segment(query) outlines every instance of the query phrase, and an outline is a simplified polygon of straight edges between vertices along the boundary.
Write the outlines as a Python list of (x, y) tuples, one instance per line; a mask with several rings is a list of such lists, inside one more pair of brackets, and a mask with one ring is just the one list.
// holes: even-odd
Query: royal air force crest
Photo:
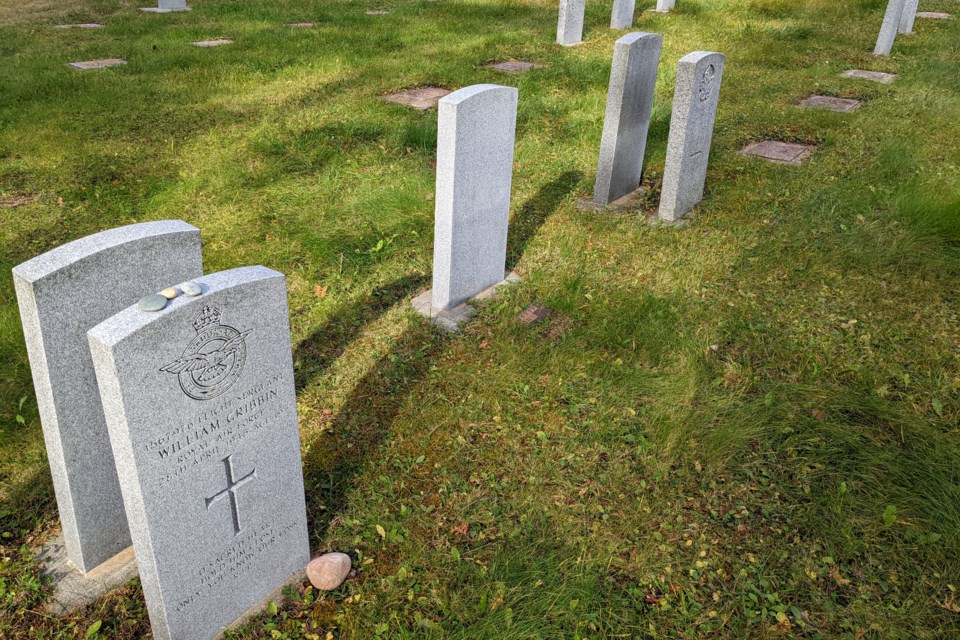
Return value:
[(247, 355), (245, 339), (253, 330), (240, 332), (222, 323), (222, 310), (213, 306), (205, 306), (192, 324), (198, 334), (189, 342), (180, 358), (162, 367), (161, 371), (178, 375), (180, 385), (185, 394), (197, 400), (208, 400), (221, 395), (240, 377)]

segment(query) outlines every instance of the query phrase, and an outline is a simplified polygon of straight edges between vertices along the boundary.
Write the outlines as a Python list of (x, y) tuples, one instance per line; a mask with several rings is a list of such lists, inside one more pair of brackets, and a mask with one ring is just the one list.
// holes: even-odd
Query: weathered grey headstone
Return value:
[(200, 297), (178, 296), (162, 311), (149, 313), (130, 306), (87, 332), (110, 434), (154, 638), (161, 640), (198, 640), (211, 638), (302, 571), (310, 559), (294, 385), (285, 276), (264, 267), (245, 267), (194, 279), (205, 291)]
[(666, 13), (670, 11), (675, 8), (676, 0), (657, 0), (657, 3), (655, 11), (657, 12)]
[(158, 0), (158, 6), (142, 8), (141, 11), (153, 13), (165, 13), (185, 11), (189, 11), (192, 9), (187, 5), (186, 0)]
[(684, 56), (678, 63), (677, 74), (659, 212), (659, 219), (668, 222), (673, 222), (683, 217), (702, 199), (725, 61), (725, 57), (719, 53), (699, 51)]
[(642, 175), (643, 161), (654, 96), (663, 37), (658, 34), (636, 32), (622, 37), (615, 42), (594, 195), (594, 203), (606, 205), (639, 188)]
[(67, 66), (69, 66), (85, 70), (91, 70), (100, 69), (128, 64), (125, 60), (121, 59), (112, 58), (110, 59), (101, 59), (88, 61), (84, 61), (68, 63)]
[(742, 151), (743, 155), (754, 156), (780, 164), (801, 164), (810, 157), (815, 149), (815, 146), (770, 140), (767, 140), (747, 145)]
[(909, 34), (913, 32), (914, 23), (918, 8), (919, 0), (906, 0), (904, 6), (898, 28), (898, 33), (903, 34)]
[(560, 0), (557, 36), (557, 43), (566, 46), (573, 46), (582, 42), (585, 13), (585, 0)]
[(852, 69), (843, 72), (841, 75), (843, 77), (867, 80), (884, 84), (892, 84), (896, 78), (895, 74), (881, 72), (862, 70)]
[(75, 568), (84, 574), (125, 549), (131, 542), (103, 411), (87, 343), (86, 331), (147, 294), (202, 274), (200, 231), (183, 221), (161, 221), (131, 225), (88, 236), (59, 247), (14, 267), (13, 275), (67, 553)]
[(850, 112), (859, 108), (862, 104), (859, 100), (842, 98), (831, 96), (814, 95), (804, 99), (799, 104), (800, 108), (811, 109), (820, 109), (841, 112)]
[(504, 281), (513, 165), (518, 92), (516, 88), (481, 83), (461, 89), (441, 99), (439, 103), (433, 280), (432, 291), (424, 295), (430, 302), (425, 308), (415, 302), (414, 307), (432, 319), (442, 312), (460, 308), (468, 300)]
[(890, 54), (899, 28), (906, 0), (888, 0), (887, 6), (874, 51), (874, 54), (880, 56), (886, 56)]
[(611, 29), (626, 29), (631, 27), (633, 23), (635, 8), (635, 0), (614, 0), (611, 16), (611, 21), (610, 25)]

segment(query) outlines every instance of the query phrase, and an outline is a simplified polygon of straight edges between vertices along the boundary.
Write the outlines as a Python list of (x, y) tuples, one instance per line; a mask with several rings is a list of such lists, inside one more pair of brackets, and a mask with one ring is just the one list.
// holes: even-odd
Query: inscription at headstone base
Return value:
[(247, 267), (193, 279), (204, 290), (200, 296), (178, 296), (162, 311), (146, 312), (130, 306), (88, 332), (154, 638), (162, 640), (195, 640), (213, 637), (305, 568), (309, 554), (285, 281), (283, 275), (263, 267)]

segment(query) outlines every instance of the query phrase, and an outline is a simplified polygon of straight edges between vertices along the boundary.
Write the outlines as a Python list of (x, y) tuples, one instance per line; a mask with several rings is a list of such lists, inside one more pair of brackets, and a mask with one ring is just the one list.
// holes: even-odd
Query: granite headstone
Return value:
[(919, 0), (905, 0), (905, 2), (898, 28), (898, 34), (909, 34), (913, 33), (913, 29), (916, 16), (918, 10)]
[(567, 46), (572, 46), (578, 44), (582, 41), (585, 13), (585, 0), (560, 0), (557, 36), (557, 42), (562, 45)]
[(611, 21), (610, 25), (611, 29), (626, 29), (632, 27), (635, 9), (635, 0), (614, 0), (611, 16)]
[(890, 54), (899, 29), (906, 0), (888, 0), (888, 1), (881, 27), (875, 47), (874, 54), (880, 56), (886, 56)]

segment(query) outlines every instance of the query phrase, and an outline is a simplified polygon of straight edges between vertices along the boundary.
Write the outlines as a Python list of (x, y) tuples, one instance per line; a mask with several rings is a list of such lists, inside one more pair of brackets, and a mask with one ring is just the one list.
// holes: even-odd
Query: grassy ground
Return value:
[[(921, 21), (887, 61), (869, 56), (883, 12), (882, 0), (681, 0), (672, 15), (637, 13), (636, 29), (663, 33), (665, 41), (648, 148), (646, 209), (654, 210), (663, 165), (676, 59), (695, 49), (719, 50), (728, 56), (706, 197), (689, 226), (665, 231), (644, 225), (641, 212), (618, 215), (578, 212), (574, 201), (591, 193), (613, 40), (607, 3), (588, 4), (586, 44), (569, 50), (552, 45), (557, 11), (554, 1), (427, 0), (198, 0), (191, 14), (141, 15), (129, 0), (42, 1), (0, 6), (0, 200), (37, 196), (19, 208), (0, 207), (0, 272), (56, 245), (105, 228), (143, 220), (182, 218), (203, 230), (206, 271), (263, 263), (288, 275), (312, 547), (353, 553), (360, 573), (334, 593), (298, 589), (289, 603), (257, 619), (237, 636), (260, 638), (821, 638), (946, 639), (960, 636), (960, 21)], [(430, 282), (436, 116), (382, 103), (377, 96), (425, 83), (454, 88), (484, 81), (518, 85), (520, 99), (509, 260), (525, 277), (454, 338), (437, 333), (409, 310), (407, 300)], [(47, 592), (29, 548), (56, 530), (56, 512), (11, 278), (0, 277), (0, 638), (142, 638), (150, 631), (137, 581), (64, 620), (42, 613)], [(768, 137), (820, 145), (809, 164), (790, 168), (741, 157), (741, 146)], [(792, 105), (812, 92), (860, 98), (866, 106), (852, 114), (800, 111)], [(550, 67), (522, 77), (499, 76), (481, 65), (501, 59), (531, 59)], [(891, 86), (837, 78), (849, 67), (897, 72)], [(81, 73), (64, 62), (122, 56), (128, 66)], [(555, 310), (542, 324), (526, 327), (515, 316), (535, 299)], [(53, 31), (52, 23), (106, 21), (102, 31)], [(212, 36), (236, 39), (230, 47), (198, 50), (187, 43)], [(921, 9), (960, 12), (954, 0), (923, 0)], [(316, 29), (290, 30), (283, 25), (300, 19), (319, 22)], [(371, 8), (391, 8), (390, 16), (366, 16)]]

